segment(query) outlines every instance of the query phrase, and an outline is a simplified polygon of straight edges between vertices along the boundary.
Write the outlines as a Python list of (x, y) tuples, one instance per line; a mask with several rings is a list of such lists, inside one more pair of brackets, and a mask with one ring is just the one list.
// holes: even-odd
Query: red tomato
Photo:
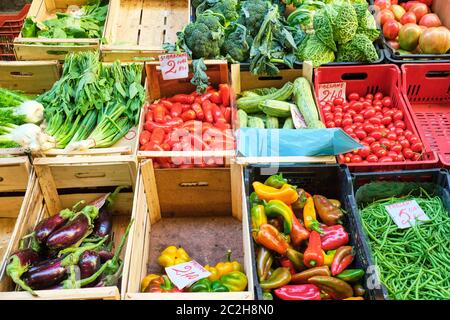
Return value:
[(381, 123), (381, 122), (380, 118), (379, 118), (375, 116), (376, 117), (371, 117), (369, 120), (369, 122), (375, 125), (380, 125)]
[(336, 127), (341, 127), (342, 125), (342, 119), (340, 118), (338, 118), (334, 120), (335, 126)]
[(350, 118), (346, 118), (342, 120), (342, 126), (345, 126), (343, 127), (350, 125), (354, 124), (353, 123), (353, 120)]
[(365, 159), (367, 157), (370, 155), (370, 151), (371, 151), (369, 146), (365, 145), (364, 144), (363, 148), (359, 149), (358, 152), (359, 156), (360, 156)]
[(342, 118), (343, 117), (343, 113), (341, 112), (335, 112), (334, 115), (335, 118)]
[(395, 159), (397, 157), (398, 153), (393, 151), (388, 151), (388, 155), (386, 156), (393, 158), (391, 159)]
[(421, 159), (421, 154), (417, 153), (413, 153), (412, 157), (411, 158), (412, 161), (417, 161)]
[(381, 122), (383, 125), (387, 125), (391, 124), (392, 120), (392, 117), (385, 114), (383, 118), (382, 117)]
[(371, 117), (375, 116), (376, 111), (375, 110), (374, 108), (369, 108), (371, 109), (367, 109), (363, 114), (364, 118), (367, 119), (371, 118)]
[(375, 92), (374, 99), (377, 100), (381, 100), (383, 98), (383, 94), (381, 92), (377, 92), (376, 94)]
[(350, 105), (348, 103), (344, 103), (342, 106), (343, 108), (343, 112), (346, 112), (350, 110)]
[(369, 137), (366, 137), (363, 141), (369, 145), (374, 142), (376, 141), (373, 137), (367, 136)]
[(420, 139), (416, 136), (413, 135), (409, 140), (409, 141), (411, 144), (412, 145), (416, 143), (420, 142)]
[(358, 155), (353, 155), (352, 159), (351, 160), (352, 163), (358, 163), (362, 162), (362, 157)]
[(351, 155), (352, 154), (349, 155), (347, 154), (344, 159), (344, 162), (347, 163), (351, 163), (351, 158), (352, 160)]
[(363, 115), (358, 114), (353, 117), (353, 121), (356, 123), (363, 123), (364, 121), (364, 119)]
[(347, 114), (352, 115), (352, 116), (357, 114), (355, 110), (351, 109), (347, 111)]
[(403, 155), (404, 154), (399, 153), (401, 154), (397, 154), (396, 159), (395, 157), (394, 161), (399, 162), (405, 161), (405, 159)]
[(370, 155), (365, 159), (369, 162), (372, 163), (378, 162), (378, 157), (376, 155), (372, 154)]
[(401, 120), (398, 120), (394, 121), (394, 123), (395, 127), (405, 129), (406, 127), (405, 123)]
[(370, 134), (371, 133), (374, 131), (375, 131), (375, 126), (373, 124), (369, 123), (364, 123), (363, 128), (363, 130)]
[(384, 107), (390, 107), (392, 103), (392, 99), (389, 97), (385, 97), (382, 99), (382, 103)]
[(393, 143), (392, 141), (386, 138), (381, 138), (379, 141), (382, 147), (384, 146), (386, 149), (390, 149), (392, 147)]
[(338, 162), (342, 163), (345, 162), (345, 156), (343, 154), (339, 154), (338, 157)]
[(371, 101), (364, 101), (363, 103), (362, 101), (363, 108), (368, 108), (372, 106), (372, 105)]
[(351, 101), (354, 101), (359, 100), (360, 97), (358, 93), (351, 93), (348, 95), (348, 99)]
[(382, 135), (380, 131), (376, 130), (371, 132), (370, 133), (369, 135), (375, 139), (377, 140), (381, 139)]
[(336, 105), (342, 105), (344, 101), (344, 99), (342, 98), (336, 98), (333, 100), (333, 104)]
[(361, 112), (363, 108), (363, 104), (360, 102), (355, 102), (355, 104), (354, 102), (352, 106), (351, 104), (351, 109), (357, 112)]
[(404, 134), (404, 130), (401, 128), (395, 128), (395, 134), (396, 132), (397, 136), (400, 136)]
[(414, 135), (412, 131), (409, 130), (405, 130), (404, 133), (405, 138), (408, 139), (409, 139)]
[(399, 140), (399, 144), (401, 145), (402, 149), (409, 148), (410, 146), (410, 142), (406, 139), (402, 139), (404, 140)]
[(325, 122), (333, 121), (334, 119), (334, 117), (332, 113), (328, 113), (324, 115), (324, 118)]
[(406, 160), (407, 159), (411, 159), (413, 156), (413, 151), (409, 148), (403, 148), (402, 153)]
[(397, 138), (397, 134), (394, 132), (389, 132), (386, 136), (387, 139), (392, 140), (396, 140)]
[(351, 127), (347, 127), (346, 130), (344, 127), (344, 131), (348, 134), (350, 135), (354, 133), (354, 131)]
[(362, 140), (363, 139), (367, 137), (367, 133), (363, 130), (361, 129), (357, 129), (359, 130), (355, 130), (355, 132), (354, 132), (357, 137)]
[(366, 100), (373, 100), (374, 98), (375, 97), (371, 94), (367, 94), (366, 96)]
[(379, 162), (384, 162), (382, 163), (389, 162), (393, 162), (393, 158), (389, 156), (383, 156), (385, 157), (381, 157), (379, 160)]
[(334, 121), (330, 121), (326, 123), (326, 127), (329, 128), (334, 128), (335, 126), (335, 125)]
[(392, 117), (394, 121), (395, 120), (403, 120), (403, 116), (404, 116), (402, 111), (400, 110), (399, 110), (395, 112)]
[(375, 155), (379, 158), (381, 158), (387, 156), (388, 152), (387, 150), (383, 148), (380, 148), (375, 151), (374, 152)]
[(401, 144), (397, 143), (393, 145), (392, 145), (390, 149), (390, 151), (397, 152), (395, 153), (400, 154), (402, 152), (403, 146), (402, 148)]
[(421, 153), (423, 150), (423, 144), (420, 142), (416, 142), (411, 145), (411, 150), (414, 152)]
[(331, 107), (326, 105), (327, 106), (323, 106), (322, 108), (323, 112), (331, 112)]

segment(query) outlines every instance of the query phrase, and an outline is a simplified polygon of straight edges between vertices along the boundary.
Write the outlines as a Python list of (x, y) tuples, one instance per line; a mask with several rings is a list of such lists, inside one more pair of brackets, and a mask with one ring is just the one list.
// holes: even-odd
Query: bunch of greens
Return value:
[(45, 113), (46, 131), (56, 138), (58, 148), (79, 149), (86, 149), (94, 147), (108, 147), (114, 144), (120, 139), (134, 126), (138, 124), (139, 111), (144, 101), (145, 95), (144, 89), (141, 84), (142, 66), (136, 64), (122, 65), (118, 62), (111, 64), (103, 64), (99, 62), (99, 52), (83, 52), (71, 53), (66, 57), (62, 76), (49, 91), (37, 98), (45, 106)]
[(302, 61), (307, 59), (312, 61), (314, 66), (318, 66), (331, 62), (360, 62), (369, 63), (378, 60), (378, 53), (372, 42), (380, 36), (380, 31), (377, 29), (374, 17), (368, 10), (368, 2), (359, 0), (338, 0), (320, 1), (312, 0), (303, 2), (288, 18), (288, 22), (292, 25), (300, 25), (308, 34), (307, 38), (302, 43), (297, 52), (297, 58)]
[(56, 18), (51, 19), (39, 22), (33, 17), (28, 17), (25, 21), (22, 30), (22, 37), (27, 38), (32, 38), (36, 37), (45, 38), (74, 39), (72, 38), (101, 38), (105, 22), (108, 9), (107, 1), (97, 0), (89, 0), (86, 5), (81, 7), (80, 14), (64, 13), (60, 12), (56, 13)]
[(304, 34), (298, 26), (288, 26), (282, 14), (285, 6), (281, 1), (255, 0), (240, 1), (234, 0), (204, 0), (202, 1), (194, 1), (193, 5), (196, 7), (196, 20), (188, 25), (180, 32), (176, 43), (164, 47), (170, 52), (186, 52), (194, 59), (204, 58), (209, 59), (226, 59), (231, 62), (246, 62), (250, 59), (250, 68), (252, 73), (260, 75), (273, 75), (279, 73), (278, 64), (284, 64), (292, 69), (296, 58), (295, 54), (298, 44), (304, 39)]

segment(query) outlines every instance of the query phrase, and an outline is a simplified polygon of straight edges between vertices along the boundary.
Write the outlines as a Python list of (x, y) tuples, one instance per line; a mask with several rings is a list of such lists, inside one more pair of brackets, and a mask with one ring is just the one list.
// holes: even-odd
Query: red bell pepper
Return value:
[(295, 266), (294, 266), (293, 262), (288, 259), (287, 257), (284, 257), (280, 259), (280, 265), (283, 267), (288, 268), (291, 274), (296, 274)]
[(290, 236), (291, 237), (291, 241), (294, 246), (298, 246), (304, 241), (308, 239), (310, 235), (310, 233), (302, 224), (294, 214), (293, 215), (293, 224)]
[(324, 262), (324, 258), (321, 246), (320, 235), (317, 231), (312, 231), (310, 234), (308, 246), (304, 253), (304, 264), (308, 267), (313, 267), (322, 266)]
[(332, 276), (338, 275), (339, 274), (347, 268), (352, 262), (354, 258), (353, 247), (351, 246), (342, 246), (336, 250), (336, 252), (331, 266), (331, 270)]
[(322, 250), (333, 250), (345, 245), (349, 242), (349, 236), (342, 225), (336, 225), (332, 226), (328, 226), (322, 227), (323, 235), (322, 233), (321, 237)]
[(228, 107), (230, 104), (230, 100), (231, 92), (230, 88), (228, 84), (219, 84), (219, 92), (222, 99), (222, 105), (223, 103), (224, 107)]
[(281, 287), (274, 290), (275, 295), (279, 298), (283, 300), (321, 300), (320, 289), (316, 285), (310, 284), (303, 284), (301, 285), (286, 285)]
[(178, 102), (184, 104), (191, 104), (194, 102), (195, 98), (194, 96), (186, 94), (177, 94), (172, 97), (168, 99), (171, 102)]

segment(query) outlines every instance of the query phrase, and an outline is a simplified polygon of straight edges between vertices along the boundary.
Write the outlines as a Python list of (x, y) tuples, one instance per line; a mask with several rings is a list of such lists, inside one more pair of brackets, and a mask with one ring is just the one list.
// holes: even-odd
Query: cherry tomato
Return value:
[(338, 118), (334, 120), (335, 127), (341, 127), (342, 125), (342, 119), (340, 118)]
[(326, 122), (333, 121), (334, 119), (334, 115), (331, 113), (326, 113), (324, 116), (325, 123)]
[(322, 109), (324, 113), (327, 112), (331, 112), (331, 107), (329, 106), (323, 106)]
[(359, 140), (355, 134), (353, 133), (349, 133), (349, 136), (358, 142), (359, 142)]
[(360, 102), (355, 102), (355, 104), (354, 102), (352, 106), (351, 104), (351, 109), (357, 112), (361, 112), (363, 108), (363, 104)]
[(396, 127), (395, 132), (397, 135), (398, 136), (403, 135), (404, 134), (404, 130), (401, 128), (397, 128)]
[(390, 149), (390, 151), (397, 152), (395, 153), (400, 154), (403, 148), (401, 145), (402, 144), (397, 143), (393, 145), (392, 145)]
[(351, 114), (349, 115), (353, 116), (357, 114), (355, 110), (351, 109), (347, 111), (347, 114)]
[(382, 107), (382, 105), (381, 101), (377, 100), (374, 100), (372, 104), (374, 107)]
[(412, 161), (417, 161), (421, 159), (421, 155), (418, 153), (413, 153), (412, 157), (411, 158)]
[(339, 106), (336, 106), (334, 109), (334, 113), (338, 113), (338, 112), (342, 113), (343, 112), (343, 108)]
[(375, 155), (379, 158), (381, 158), (387, 156), (388, 152), (387, 150), (383, 148), (380, 148), (375, 151), (374, 152)]
[(394, 161), (399, 162), (405, 161), (405, 159), (403, 155), (404, 154), (399, 153), (401, 154), (397, 154), (396, 159), (395, 157)]
[(413, 156), (413, 151), (409, 148), (403, 148), (402, 153), (406, 160), (407, 159), (411, 159)]
[(390, 142), (392, 141), (386, 138), (381, 138), (379, 141), (382, 147), (386, 148), (386, 149), (390, 150), (391, 146), (392, 148), (393, 142)]
[(354, 124), (353, 123), (353, 120), (350, 118), (346, 118), (342, 120), (342, 126), (345, 126), (343, 127), (350, 125)]
[(385, 157), (381, 157), (379, 160), (379, 162), (384, 162), (382, 163), (389, 162), (393, 162), (393, 158), (389, 156), (383, 156)]
[(337, 118), (342, 118), (343, 116), (343, 112), (334, 112), (334, 117)]
[(362, 162), (362, 157), (358, 155), (353, 155), (351, 159), (351, 162), (354, 163), (358, 163)]
[(367, 94), (366, 97), (366, 99), (371, 100), (375, 99), (373, 98), (375, 97), (371, 94)]
[(386, 156), (393, 158), (391, 159), (395, 159), (397, 156), (398, 155), (397, 152), (392, 151), (388, 151), (388, 155)]
[(360, 156), (364, 159), (370, 155), (370, 147), (366, 145), (364, 145), (363, 148), (359, 149), (358, 152), (359, 156)]
[(355, 132), (354, 132), (357, 137), (362, 140), (363, 139), (367, 137), (367, 133), (363, 130), (361, 129), (357, 129), (359, 130), (355, 130)]
[(378, 92), (374, 95), (374, 99), (377, 100), (381, 100), (383, 98), (383, 94), (379, 92)]
[(348, 99), (352, 101), (355, 101), (359, 99), (360, 97), (358, 93), (351, 93), (348, 95)]
[(372, 154), (370, 155), (365, 159), (369, 162), (372, 163), (378, 162), (378, 157), (376, 155)]
[(363, 103), (362, 102), (363, 108), (367, 108), (372, 107), (372, 103), (368, 101), (365, 101)]
[(412, 145), (416, 143), (420, 142), (420, 139), (416, 136), (414, 135), (410, 137), (409, 140), (409, 141), (411, 144)]
[(408, 140), (414, 135), (412, 131), (409, 130), (405, 130), (404, 133), (404, 135)]
[(369, 136), (367, 137), (362, 141), (368, 144), (369, 145), (374, 142), (377, 141), (372, 137)]
[(351, 155), (346, 155), (344, 159), (344, 162), (347, 163), (351, 163), (351, 158), (352, 160)]
[(336, 105), (342, 105), (344, 101), (344, 99), (342, 98), (336, 98), (333, 100), (333, 104)]
[(342, 106), (343, 110), (343, 112), (346, 112), (350, 110), (350, 105), (348, 103), (344, 103)]
[(356, 123), (363, 123), (364, 121), (364, 119), (363, 115), (358, 114), (353, 117), (353, 121)]
[(383, 125), (387, 125), (391, 124), (392, 120), (392, 117), (391, 116), (387, 116), (386, 113), (382, 119), (381, 118), (381, 122)]
[(374, 151), (375, 151), (381, 148), (381, 143), (377, 141), (376, 141), (370, 144), (370, 146), (371, 150)]
[(354, 133), (354, 131), (351, 127), (347, 127), (346, 130), (344, 127), (344, 131), (348, 134), (350, 135)]
[(367, 119), (371, 118), (371, 117), (375, 116), (376, 111), (375, 110), (374, 108), (370, 108), (366, 110), (363, 114), (364, 118)]
[(388, 107), (390, 107), (392, 103), (392, 99), (389, 97), (384, 97), (382, 100), (382, 102), (383, 106)]
[(398, 140), (400, 145), (402, 148), (403, 149), (411, 147), (410, 146), (410, 142), (406, 139), (402, 139), (404, 140)]
[(373, 131), (369, 133), (370, 136), (377, 140), (381, 139), (382, 135), (380, 131), (376, 130), (377, 131)]
[(365, 131), (370, 134), (371, 133), (374, 131), (375, 131), (375, 126), (373, 124), (369, 123), (365, 123), (363, 126), (364, 131)]
[(333, 121), (328, 121), (330, 122), (326, 122), (326, 127), (329, 128), (334, 128), (335, 126), (335, 122)]
[(391, 140), (395, 140), (397, 139), (397, 135), (396, 133), (391, 131), (392, 132), (389, 132), (386, 136), (387, 139)]
[(394, 121), (395, 120), (403, 120), (403, 118), (404, 116), (402, 111), (400, 110), (399, 110), (395, 112), (392, 117)]
[(394, 123), (395, 127), (405, 129), (406, 127), (405, 123), (401, 120), (395, 120)]
[(411, 145), (411, 150), (414, 152), (421, 153), (423, 150), (423, 144), (420, 142), (416, 142)]
[(376, 117), (371, 117), (369, 120), (369, 122), (375, 125), (380, 125), (381, 123), (381, 122), (380, 118), (379, 118), (375, 116)]

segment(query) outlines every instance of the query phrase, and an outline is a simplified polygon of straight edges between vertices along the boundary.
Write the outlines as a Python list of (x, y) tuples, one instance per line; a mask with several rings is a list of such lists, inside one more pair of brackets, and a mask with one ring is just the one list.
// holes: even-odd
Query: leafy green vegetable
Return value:
[(349, 2), (345, 2), (340, 5), (335, 7), (337, 12), (336, 17), (332, 17), (333, 25), (333, 34), (335, 42), (342, 44), (349, 42), (355, 35), (358, 27), (358, 21), (355, 9)]
[(241, 1), (241, 5), (240, 14), (238, 19), (238, 23), (242, 24), (247, 28), (248, 34), (251, 40), (249, 41), (251, 45), (251, 43), (258, 33), (260, 29), (264, 19), (268, 11), (271, 6), (271, 2), (267, 0), (249, 0), (245, 1)]
[(226, 29), (225, 40), (222, 46), (222, 52), (225, 57), (232, 62), (244, 62), (249, 58), (249, 54), (250, 48), (247, 42), (247, 31), (246, 27), (242, 25), (237, 23), (233, 23), (230, 27)]
[(320, 66), (320, 65), (332, 62), (335, 60), (335, 55), (333, 51), (325, 45), (319, 39), (316, 35), (308, 35), (306, 39), (301, 44), (297, 51), (297, 58), (302, 61), (308, 60), (312, 61), (313, 66), (316, 67)]
[(345, 44), (338, 47), (338, 51), (336, 57), (336, 61), (343, 62), (352, 62), (356, 61), (361, 62), (366, 62), (368, 63), (376, 61), (378, 58), (378, 53), (374, 46), (372, 42), (366, 35), (362, 34), (357, 34), (351, 41)]
[(380, 32), (377, 28), (376, 22), (374, 17), (368, 10), (368, 3), (364, 2), (365, 3), (357, 3), (353, 4), (353, 6), (357, 15), (358, 20), (358, 24), (357, 33), (360, 34), (365, 34), (370, 40), (374, 41), (380, 36)]
[(205, 71), (208, 69), (204, 63), (203, 57), (199, 59), (195, 60), (194, 59), (192, 63), (193, 67), (193, 73), (194, 75), (190, 83), (196, 86), (196, 91), (201, 94), (203, 94), (206, 90), (209, 84), (209, 78)]
[(334, 51), (338, 51), (336, 45), (333, 39), (333, 28), (331, 19), (327, 10), (324, 8), (317, 12), (314, 16), (313, 22), (315, 33), (318, 39), (322, 41), (324, 45)]
[(218, 13), (224, 16), (226, 20), (225, 25), (227, 25), (231, 22), (236, 20), (239, 16), (238, 11), (238, 0), (205, 0), (196, 7), (196, 14), (197, 16), (203, 13), (207, 10), (209, 10), (215, 13)]

